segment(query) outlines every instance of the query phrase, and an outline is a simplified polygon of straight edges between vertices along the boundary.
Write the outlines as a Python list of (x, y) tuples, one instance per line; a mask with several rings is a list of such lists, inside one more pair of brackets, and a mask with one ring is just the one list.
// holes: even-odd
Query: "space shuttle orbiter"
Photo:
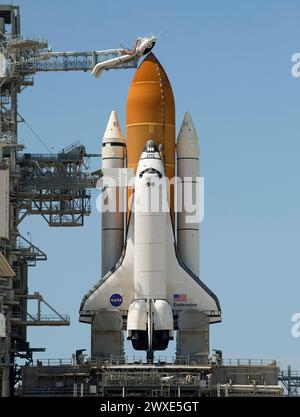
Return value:
[[(196, 133), (190, 114), (186, 113), (179, 134), (175, 152), (175, 107), (171, 86), (164, 70), (153, 54), (149, 54), (136, 72), (128, 94), (126, 123), (127, 131), (125, 160), (125, 142), (115, 111), (111, 114), (102, 145), (102, 170), (132, 168), (135, 173), (134, 182), (127, 189), (127, 208), (122, 197), (117, 198), (118, 211), (102, 213), (102, 278), (84, 298), (80, 308), (80, 321), (92, 324), (92, 356), (104, 357), (112, 354), (123, 356), (123, 331), (127, 331), (127, 337), (132, 343), (134, 349), (147, 351), (147, 358), (152, 361), (154, 350), (165, 350), (177, 330), (177, 355), (187, 354), (201, 357), (203, 363), (208, 355), (208, 325), (222, 320), (219, 300), (199, 278), (199, 222), (190, 220), (184, 204), (180, 204), (181, 210), (174, 210), (179, 205), (174, 203), (174, 187), (168, 185), (175, 177), (175, 156), (177, 160), (176, 172), (181, 184), (181, 192), (175, 193), (176, 200), (187, 195), (184, 190), (189, 187), (195, 192), (199, 170), (199, 146)], [(106, 186), (105, 191), (106, 199), (116, 194), (116, 190)]]

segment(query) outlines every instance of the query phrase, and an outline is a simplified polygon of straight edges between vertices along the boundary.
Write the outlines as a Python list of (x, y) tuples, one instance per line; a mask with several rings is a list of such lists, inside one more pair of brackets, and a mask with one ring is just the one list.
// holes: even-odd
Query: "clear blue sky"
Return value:
[[(205, 178), (205, 220), (201, 227), (201, 278), (219, 297), (223, 311), (223, 323), (211, 327), (211, 348), (221, 348), (225, 357), (277, 358), (283, 367), (290, 363), (300, 370), (300, 340), (291, 336), (291, 315), (300, 311), (300, 269), (299, 265), (300, 205), (299, 179), (300, 129), (300, 79), (291, 78), (291, 54), (300, 51), (300, 1), (222, 0), (188, 1), (84, 1), (72, 0), (57, 1), (20, 0), (23, 34), (44, 35), (54, 50), (87, 50), (113, 48), (120, 45), (131, 46), (136, 37), (151, 32), (161, 34), (154, 51), (167, 72), (173, 87), (176, 103), (177, 130), (187, 109), (191, 113), (201, 141), (201, 173)], [(24, 235), (30, 230), (34, 242), (48, 254), (49, 260), (30, 271), (30, 291), (40, 291), (60, 312), (71, 314), (72, 323), (69, 328), (34, 329), (29, 331), (32, 346), (47, 346), (45, 357), (67, 357), (77, 348), (89, 348), (90, 326), (78, 323), (78, 311), (82, 297), (98, 279), (100, 270), (99, 215), (93, 202), (93, 214), (87, 219), (84, 229), (50, 229), (42, 219), (35, 217), (24, 221), (21, 229)], [(116, 110), (124, 130), (126, 94), (135, 70), (108, 72), (97, 81), (89, 73), (59, 73), (37, 74), (34, 87), (27, 88), (20, 100), (20, 112), (31, 124), (47, 144), (57, 150), (78, 139), (86, 145), (89, 152), (98, 152), (102, 136), (111, 110)], [(26, 126), (20, 126), (20, 142), (25, 143), (29, 152), (45, 152)]]

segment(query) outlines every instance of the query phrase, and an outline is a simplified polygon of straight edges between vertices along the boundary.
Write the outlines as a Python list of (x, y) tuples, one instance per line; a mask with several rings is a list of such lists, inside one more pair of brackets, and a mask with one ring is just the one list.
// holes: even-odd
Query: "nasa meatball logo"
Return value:
[(123, 300), (122, 296), (119, 294), (113, 294), (110, 298), (110, 302), (112, 306), (117, 307), (118, 307), (122, 304)]

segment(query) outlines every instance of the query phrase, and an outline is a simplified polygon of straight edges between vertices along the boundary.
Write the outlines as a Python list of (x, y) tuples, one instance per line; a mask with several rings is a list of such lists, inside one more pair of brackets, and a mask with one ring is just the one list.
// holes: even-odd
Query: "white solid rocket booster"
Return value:
[[(102, 273), (102, 277), (116, 265), (121, 255), (124, 244), (124, 211), (123, 209), (124, 203), (122, 190), (117, 187), (112, 187), (104, 184), (102, 195), (102, 265), (101, 269)], [(119, 169), (124, 167), (125, 147), (124, 139), (117, 116), (116, 112), (112, 110), (104, 135), (102, 145), (102, 167), (105, 177), (105, 169)], [(107, 210), (108, 206), (114, 209), (113, 211)]]
[[(195, 128), (189, 112), (186, 112), (184, 118), (177, 140), (177, 175), (181, 180), (182, 187), (177, 187), (177, 205), (178, 209), (177, 218), (177, 247), (179, 256), (187, 267), (198, 277), (199, 275), (199, 222), (192, 219), (189, 211), (196, 202), (197, 188), (198, 185), (196, 181), (199, 174), (199, 143)], [(193, 199), (190, 198), (192, 193)]]

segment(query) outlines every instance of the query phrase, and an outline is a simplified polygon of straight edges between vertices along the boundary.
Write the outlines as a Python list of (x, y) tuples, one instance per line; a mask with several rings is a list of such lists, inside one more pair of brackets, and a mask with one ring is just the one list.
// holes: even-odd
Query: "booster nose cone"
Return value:
[(112, 111), (103, 137), (103, 144), (108, 143), (115, 142), (124, 143), (124, 139), (120, 125), (118, 119), (116, 111)]
[(199, 142), (197, 134), (191, 116), (189, 112), (186, 112), (180, 129), (177, 141), (177, 152), (180, 157), (191, 158), (199, 158)]

